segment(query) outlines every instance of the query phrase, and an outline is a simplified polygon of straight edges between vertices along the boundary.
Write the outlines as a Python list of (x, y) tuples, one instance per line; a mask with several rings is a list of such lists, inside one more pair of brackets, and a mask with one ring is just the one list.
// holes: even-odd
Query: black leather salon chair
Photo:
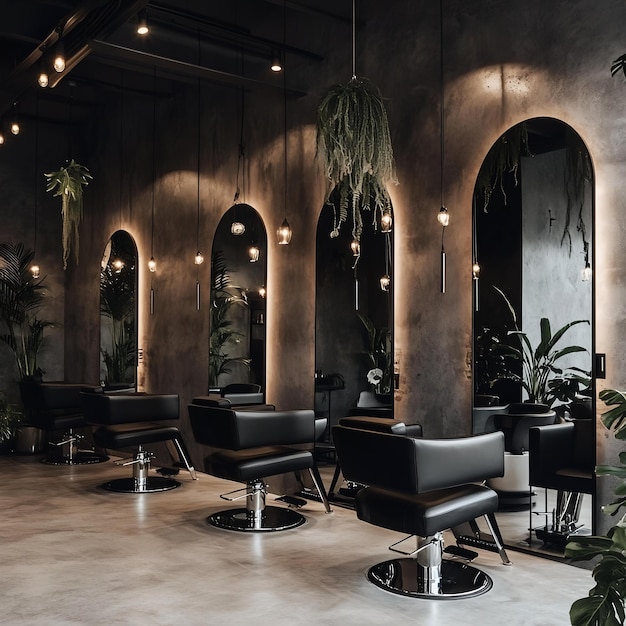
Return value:
[[(314, 441), (315, 423), (314, 410), (260, 411), (229, 409), (197, 405), (192, 403), (188, 408), (192, 428), (196, 442), (213, 448), (205, 459), (205, 469), (209, 474), (228, 480), (246, 483), (246, 488), (221, 495), (223, 499), (230, 501), (245, 499), (245, 506), (216, 513), (207, 518), (207, 522), (214, 526), (231, 530), (256, 532), (285, 530), (305, 523), (305, 517), (293, 509), (265, 505), (267, 489), (264, 479), (272, 475), (308, 470), (327, 512), (331, 511), (323, 484), (312, 451)], [(311, 449), (299, 448), (306, 443)]]
[[(494, 537), (500, 536), (492, 527), (493, 514), (498, 507), (498, 495), (480, 482), (503, 473), (504, 435), (500, 432), (470, 437), (440, 440), (425, 439), (365, 430), (340, 425), (333, 427), (333, 437), (344, 475), (347, 479), (367, 485), (356, 494), (356, 511), (359, 519), (377, 526), (417, 537), (417, 547), (407, 552), (397, 547), (406, 539), (393, 544), (390, 549), (405, 556), (384, 562), (369, 568), (368, 579), (382, 589), (406, 596), (425, 598), (462, 598), (483, 594), (492, 587), (492, 579), (486, 574), (462, 561), (443, 559), (443, 531), (483, 516)], [(504, 548), (499, 545), (503, 562), (509, 563)]]
[[(63, 464), (72, 465), (97, 463), (108, 460), (108, 456), (96, 453), (92, 450), (83, 450), (78, 447), (85, 437), (75, 429), (88, 428), (88, 424), (85, 418), (81, 402), (81, 392), (85, 389), (85, 385), (60, 382), (45, 382), (26, 380), (20, 382), (20, 389), (23, 402), (30, 424), (47, 432), (56, 431), (63, 431), (60, 440), (48, 443), (58, 448), (57, 452), (42, 459), (44, 463), (59, 465)], [(99, 388), (93, 387), (94, 391)]]
[(535, 529), (536, 536), (545, 543), (564, 546), (572, 536), (591, 534), (579, 521), (583, 494), (593, 494), (595, 486), (595, 419), (579, 419), (568, 422), (530, 429), (530, 485), (557, 490), (556, 508), (551, 512), (551, 521), (544, 526)]
[(117, 450), (131, 448), (135, 450), (132, 458), (117, 462), (124, 466), (133, 466), (133, 477), (115, 479), (101, 485), (106, 490), (129, 493), (144, 493), (164, 491), (176, 488), (182, 484), (178, 481), (167, 477), (149, 475), (150, 467), (154, 454), (143, 447), (160, 442), (172, 442), (176, 448), (181, 462), (189, 472), (194, 481), (197, 477), (178, 427), (166, 423), (179, 419), (179, 397), (174, 394), (121, 394), (83, 393), (81, 397), (87, 421), (96, 427), (94, 437), (96, 444), (106, 449)]
[[(399, 420), (370, 415), (350, 415), (339, 420), (338, 424), (348, 427), (400, 435), (404, 435), (412, 437), (423, 437), (423, 432), (421, 424), (406, 424)], [(341, 474), (341, 467), (340, 460), (337, 459), (333, 476), (329, 490), (329, 496), (332, 500), (335, 496), (335, 490)], [(358, 489), (362, 486), (358, 483), (352, 483), (342, 495), (353, 497)]]

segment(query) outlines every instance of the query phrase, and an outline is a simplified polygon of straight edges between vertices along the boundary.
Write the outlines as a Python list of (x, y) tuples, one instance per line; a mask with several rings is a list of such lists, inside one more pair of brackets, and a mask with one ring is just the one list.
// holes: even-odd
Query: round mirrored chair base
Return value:
[(105, 462), (109, 460), (109, 456), (88, 451), (81, 451), (71, 456), (66, 455), (60, 456), (49, 456), (42, 459), (42, 463), (54, 465), (81, 465)]
[(110, 491), (128, 493), (144, 493), (161, 492), (171, 490), (181, 486), (181, 483), (172, 479), (160, 477), (150, 477), (146, 478), (144, 488), (138, 488), (138, 484), (134, 477), (128, 477), (109, 481), (101, 485), (101, 488)]
[(412, 597), (436, 599), (455, 599), (466, 598), (480, 595), (490, 590), (493, 584), (491, 578), (481, 571), (462, 562), (445, 560), (441, 564), (441, 576), (440, 587), (437, 591), (429, 592), (423, 576), (424, 569), (412, 558), (401, 558), (380, 563), (368, 569), (368, 579), (377, 586), (387, 591)]
[(207, 523), (216, 527), (229, 530), (248, 532), (266, 532), (288, 530), (299, 526), (305, 523), (306, 519), (303, 515), (293, 510), (270, 506), (266, 506), (259, 521), (249, 518), (247, 508), (242, 508), (230, 509), (213, 514), (206, 519)]

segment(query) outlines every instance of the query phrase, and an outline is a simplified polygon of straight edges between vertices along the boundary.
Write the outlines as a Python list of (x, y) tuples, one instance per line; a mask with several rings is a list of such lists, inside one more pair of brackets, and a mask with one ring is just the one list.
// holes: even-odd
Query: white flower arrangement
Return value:
[(367, 382), (373, 385), (378, 385), (382, 381), (383, 375), (383, 371), (379, 368), (374, 368), (369, 371), (367, 375)]

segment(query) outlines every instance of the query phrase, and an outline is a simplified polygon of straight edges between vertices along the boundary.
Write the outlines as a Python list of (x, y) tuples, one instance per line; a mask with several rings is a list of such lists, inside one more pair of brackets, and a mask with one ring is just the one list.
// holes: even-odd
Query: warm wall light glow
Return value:
[(277, 230), (278, 244), (282, 245), (286, 245), (290, 243), (292, 236), (292, 231), (286, 217), (280, 227)]
[(37, 264), (33, 264), (30, 268), (31, 273), (34, 279), (35, 279), (39, 278), (40, 274), (40, 268)]
[(253, 245), (249, 248), (248, 253), (250, 262), (253, 263), (258, 261), (259, 259), (260, 254), (260, 250), (257, 246)]
[(393, 219), (390, 211), (385, 211), (381, 217), (381, 232), (391, 232)]
[(194, 263), (197, 265), (201, 265), (204, 261), (204, 257), (200, 250), (198, 250), (196, 254), (194, 259)]
[(231, 225), (231, 234), (237, 236), (241, 235), (245, 233), (245, 225), (242, 223), (237, 221), (233, 221)]
[(0, 132), (0, 145), (4, 144), (5, 143), (5, 139), (3, 133)]
[(439, 211), (437, 215), (437, 219), (440, 224), (445, 227), (449, 225), (449, 218), (450, 220), (448, 209), (444, 206), (442, 206)]
[(157, 267), (156, 260), (153, 258), (155, 257), (151, 257), (148, 263), (148, 268), (150, 272), (156, 272), (156, 265)]

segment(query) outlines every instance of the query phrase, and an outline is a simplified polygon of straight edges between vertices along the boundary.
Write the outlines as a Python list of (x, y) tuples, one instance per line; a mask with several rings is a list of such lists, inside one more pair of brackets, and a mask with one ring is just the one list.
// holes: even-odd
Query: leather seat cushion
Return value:
[(80, 408), (76, 407), (74, 411), (54, 410), (43, 412), (33, 413), (30, 419), (32, 425), (42, 429), (49, 430), (65, 429), (87, 425), (86, 424), (85, 418)]
[(356, 509), (358, 518), (374, 525), (408, 534), (426, 537), (454, 526), (496, 511), (498, 504), (497, 494), (492, 490), (481, 485), (470, 484), (464, 486), (438, 490), (415, 495), (411, 495), (383, 489), (369, 487), (360, 490), (356, 497)]
[(313, 454), (308, 450), (302, 450), (280, 446), (269, 446), (260, 448), (254, 448), (237, 451), (222, 449), (217, 450), (205, 458), (205, 470), (210, 474), (224, 479), (242, 482), (279, 474), (312, 468), (314, 464)]
[(97, 445), (106, 448), (114, 448), (135, 447), (139, 445), (160, 442), (180, 438), (180, 432), (178, 428), (173, 426), (163, 426), (156, 424), (143, 423), (134, 424), (128, 424), (111, 427), (102, 427), (97, 429), (94, 433), (94, 440)]

